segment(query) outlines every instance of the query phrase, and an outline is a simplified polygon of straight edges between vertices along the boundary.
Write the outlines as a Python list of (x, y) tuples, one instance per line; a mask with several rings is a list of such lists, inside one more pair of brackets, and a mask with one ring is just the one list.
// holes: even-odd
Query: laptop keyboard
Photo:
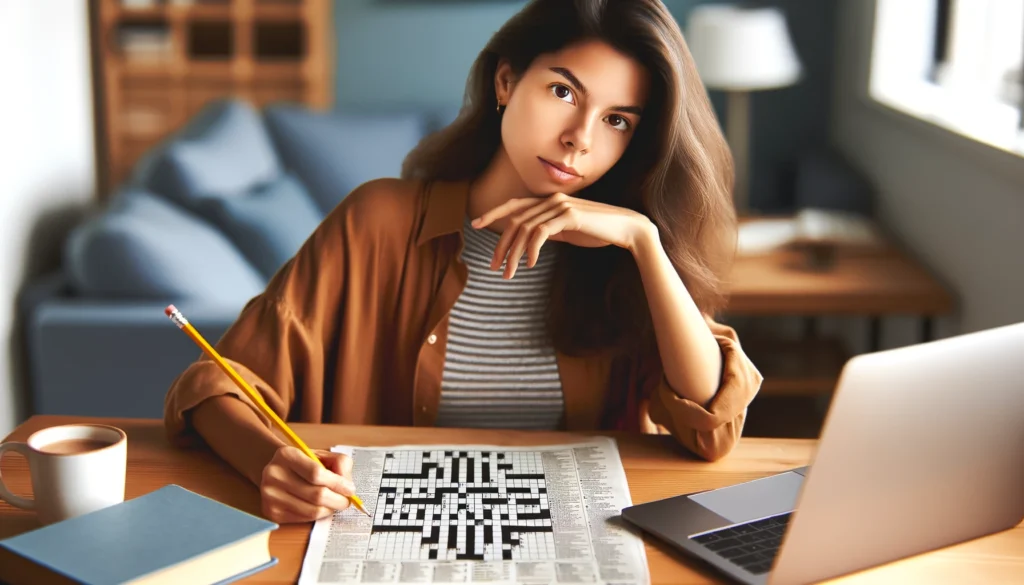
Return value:
[(730, 527), (692, 537), (690, 539), (753, 574), (763, 574), (769, 571), (780, 547), (783, 535), (792, 513), (785, 514)]

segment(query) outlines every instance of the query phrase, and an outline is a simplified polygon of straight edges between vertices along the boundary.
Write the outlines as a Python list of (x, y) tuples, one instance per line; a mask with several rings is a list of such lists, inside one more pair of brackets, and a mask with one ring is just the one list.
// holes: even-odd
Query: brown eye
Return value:
[(563, 85), (559, 84), (555, 84), (551, 88), (554, 95), (560, 99), (569, 103), (573, 103), (572, 97), (572, 93), (569, 88)]
[(614, 114), (608, 117), (609, 122), (616, 130), (628, 130), (630, 126), (628, 120), (623, 117), (619, 115)]

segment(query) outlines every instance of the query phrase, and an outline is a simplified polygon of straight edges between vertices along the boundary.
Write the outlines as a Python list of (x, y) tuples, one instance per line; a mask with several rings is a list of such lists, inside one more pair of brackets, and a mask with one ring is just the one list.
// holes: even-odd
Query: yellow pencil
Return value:
[[(201, 347), (257, 406), (261, 411), (269, 417), (280, 431), (287, 437), (291, 444), (298, 448), (309, 457), (321, 465), (324, 464), (316, 455), (269, 406), (263, 399), (261, 395), (244, 380), (194, 328), (174, 305), (170, 305), (165, 309), (165, 313), (178, 328), (182, 330), (192, 338), (195, 343)], [(356, 495), (352, 495), (349, 499), (356, 508), (368, 516), (370, 515), (360, 498)]]

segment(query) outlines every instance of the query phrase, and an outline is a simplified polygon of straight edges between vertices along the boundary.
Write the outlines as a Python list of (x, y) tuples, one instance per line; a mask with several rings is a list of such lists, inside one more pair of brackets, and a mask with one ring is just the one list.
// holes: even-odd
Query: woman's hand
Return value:
[(632, 210), (573, 197), (562, 193), (556, 193), (548, 197), (512, 199), (484, 214), (472, 222), (474, 228), (481, 229), (503, 218), (508, 218), (508, 224), (497, 244), (491, 266), (496, 271), (506, 259), (504, 278), (511, 280), (524, 253), (528, 254), (528, 267), (535, 266), (541, 248), (548, 239), (585, 247), (619, 246), (634, 252), (641, 238), (657, 237), (657, 229), (647, 217)]
[(346, 455), (320, 450), (314, 451), (324, 464), (323, 466), (312, 460), (299, 449), (292, 446), (282, 446), (275, 453), (272, 459), (263, 470), (260, 487), (262, 513), (267, 519), (281, 524), (314, 521), (350, 507), (348, 496), (354, 495), (355, 491), (351, 477), (352, 459)]

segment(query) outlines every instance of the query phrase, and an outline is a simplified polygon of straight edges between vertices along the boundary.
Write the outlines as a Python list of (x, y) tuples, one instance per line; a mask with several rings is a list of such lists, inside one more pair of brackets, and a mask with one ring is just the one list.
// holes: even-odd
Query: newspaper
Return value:
[(513, 447), (489, 445), (415, 445), (359, 448), (335, 447), (332, 451), (349, 453), (354, 459), (354, 484), (372, 519), (351, 508), (315, 522), (298, 582), (302, 585), (343, 583), (608, 583), (641, 585), (651, 583), (642, 539), (621, 524), (620, 511), (632, 503), (615, 441), (605, 437), (578, 443), (550, 446)]

